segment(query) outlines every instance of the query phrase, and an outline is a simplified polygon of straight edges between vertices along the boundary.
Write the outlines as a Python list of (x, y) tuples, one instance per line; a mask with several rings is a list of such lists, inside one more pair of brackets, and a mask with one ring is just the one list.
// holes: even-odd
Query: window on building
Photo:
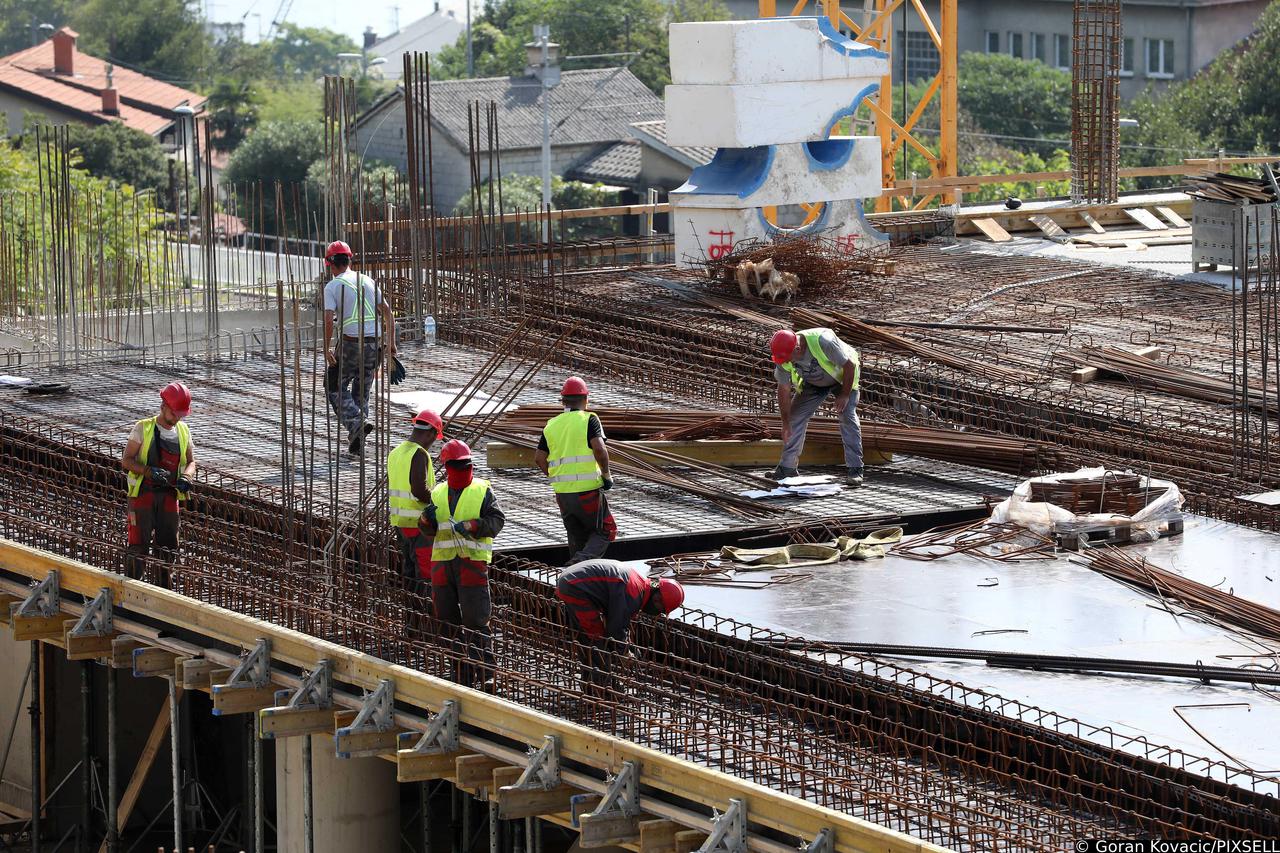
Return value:
[(929, 33), (908, 31), (906, 35), (906, 74), (908, 80), (913, 81), (934, 76), (940, 71), (940, 55), (934, 42)]
[(1170, 78), (1174, 76), (1174, 44), (1172, 39), (1146, 39), (1146, 73), (1148, 77), (1165, 78)]
[(1070, 35), (1058, 34), (1054, 34), (1054, 66), (1063, 70), (1069, 70), (1071, 66), (1072, 49), (1072, 40)]
[(1021, 33), (1009, 32), (1007, 35), (1008, 51), (1010, 55), (1016, 58), (1024, 58), (1023, 45), (1023, 36)]
[(1120, 76), (1133, 76), (1134, 72), (1134, 38), (1123, 38), (1121, 45), (1121, 49)]
[(1030, 37), (1030, 41), (1031, 53), (1030, 58), (1044, 63), (1048, 62), (1047, 51), (1047, 39), (1045, 34), (1039, 33), (1033, 33)]
[(998, 53), (1000, 50), (1000, 40), (999, 33), (994, 31), (986, 31), (985, 35), (986, 53)]

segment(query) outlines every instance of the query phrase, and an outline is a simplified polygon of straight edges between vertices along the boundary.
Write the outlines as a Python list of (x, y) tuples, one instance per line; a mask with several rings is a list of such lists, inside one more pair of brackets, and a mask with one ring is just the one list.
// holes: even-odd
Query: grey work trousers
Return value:
[(377, 371), (381, 356), (381, 349), (375, 336), (366, 337), (363, 344), (358, 340), (342, 336), (338, 364), (329, 368), (326, 374), (326, 391), (330, 405), (350, 435), (361, 429), (369, 413), (369, 397), (374, 375)]
[[(793, 394), (790, 421), (790, 436), (784, 444), (780, 467), (795, 469), (804, 445), (808, 421), (817, 411), (827, 397), (837, 395), (841, 386), (815, 387), (805, 382), (798, 394)], [(863, 453), (860, 424), (856, 409), (861, 392), (854, 390), (844, 411), (839, 417), (840, 429), (846, 468), (854, 469), (863, 467)]]

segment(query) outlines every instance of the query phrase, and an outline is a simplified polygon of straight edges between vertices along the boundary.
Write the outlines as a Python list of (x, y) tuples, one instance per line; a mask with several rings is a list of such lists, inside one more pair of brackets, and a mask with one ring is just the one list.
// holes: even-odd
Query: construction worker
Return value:
[(778, 330), (771, 338), (770, 347), (775, 370), (783, 446), (782, 456), (777, 468), (767, 476), (779, 480), (798, 475), (798, 460), (803, 449), (808, 421), (830, 394), (835, 393), (835, 408), (839, 419), (846, 469), (846, 484), (855, 488), (863, 484), (863, 455), (860, 426), (856, 409), (859, 397), (860, 359), (857, 351), (842, 342), (830, 328), (815, 328), (798, 331)]
[[(350, 269), (352, 250), (346, 242), (336, 241), (329, 244), (325, 253), (325, 262), (333, 277), (324, 287), (324, 316), (325, 356), (329, 368), (326, 373), (326, 390), (330, 404), (348, 433), (348, 451), (354, 455), (362, 455), (364, 442), (373, 425), (368, 419), (368, 401), (370, 389), (384, 350), (393, 359), (397, 353), (394, 318), (390, 307), (373, 279)], [(338, 344), (334, 340), (335, 319), (341, 317)]]
[(493, 542), (506, 522), (488, 481), (474, 477), (471, 450), (465, 442), (455, 439), (445, 443), (440, 452), (440, 461), (445, 466), (446, 482), (437, 484), (430, 494), (434, 511), (422, 514), (421, 528), (432, 536), (431, 591), (434, 613), (448, 628), (455, 651), (480, 662), (480, 666), (460, 665), (457, 674), (459, 682), (472, 686), (480, 682), (483, 689), (491, 689), (493, 657), (489, 626), (491, 603), (488, 582), (488, 568), (492, 560)]
[(121, 466), (127, 472), (128, 516), (128, 541), (125, 568), (128, 577), (144, 580), (144, 566), (139, 558), (150, 557), (153, 540), (160, 566), (154, 578), (162, 586), (169, 587), (171, 569), (179, 551), (179, 505), (189, 497), (196, 469), (195, 456), (188, 425), (182, 420), (190, 413), (192, 397), (187, 387), (179, 382), (171, 382), (160, 393), (160, 409), (158, 415), (137, 421), (129, 435), (121, 459)]
[(390, 523), (395, 529), (401, 552), (401, 570), (411, 589), (428, 593), (431, 574), (431, 538), (420, 531), (419, 522), (424, 510), (432, 506), (431, 492), (437, 484), (429, 450), (433, 442), (442, 437), (443, 425), (439, 414), (425, 408), (413, 418), (411, 435), (389, 453), (387, 460), (388, 496)]
[(567, 566), (560, 574), (556, 586), (556, 594), (566, 607), (569, 626), (583, 646), (582, 662), (586, 668), (583, 679), (592, 687), (609, 687), (611, 682), (610, 657), (602, 652), (606, 647), (614, 646), (614, 651), (628, 652), (629, 628), (636, 615), (641, 612), (657, 616), (670, 614), (684, 602), (685, 592), (680, 583), (668, 578), (654, 579), (615, 560), (593, 559)]
[(568, 538), (570, 556), (566, 565), (603, 556), (610, 542), (616, 540), (617, 528), (604, 493), (612, 488), (609, 457), (604, 434), (599, 418), (586, 410), (588, 391), (587, 385), (580, 377), (571, 376), (562, 384), (561, 399), (565, 411), (550, 420), (544, 428), (535, 457), (535, 463), (541, 471), (549, 476)]

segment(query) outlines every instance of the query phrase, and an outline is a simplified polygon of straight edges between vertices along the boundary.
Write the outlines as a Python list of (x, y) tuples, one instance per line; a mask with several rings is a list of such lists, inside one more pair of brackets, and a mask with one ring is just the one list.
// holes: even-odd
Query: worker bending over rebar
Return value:
[(167, 588), (171, 586), (171, 571), (179, 552), (179, 505), (188, 499), (196, 470), (194, 450), (188, 425), (182, 420), (190, 413), (192, 397), (186, 385), (173, 381), (160, 392), (160, 410), (158, 415), (137, 421), (128, 437), (121, 459), (121, 466), (127, 473), (128, 517), (128, 540), (125, 570), (128, 577), (144, 581), (144, 566), (139, 558), (150, 557), (153, 540), (159, 569), (154, 581)]
[(588, 387), (580, 377), (571, 376), (563, 383), (561, 397), (564, 412), (549, 420), (543, 430), (535, 456), (535, 464), (550, 480), (568, 538), (569, 558), (566, 565), (601, 557), (617, 535), (617, 526), (604, 493), (613, 487), (609, 457), (603, 428), (597, 415), (587, 411)]
[(446, 482), (437, 484), (431, 494), (433, 511), (422, 515), (421, 528), (433, 537), (431, 560), (431, 592), (434, 614), (444, 624), (455, 653), (470, 662), (460, 662), (455, 676), (458, 683), (491, 691), (493, 686), (493, 656), (489, 622), (491, 611), (488, 571), (493, 555), (493, 540), (505, 525), (505, 517), (487, 480), (473, 477), (472, 452), (465, 442), (455, 439), (444, 443), (439, 458), (445, 468)]
[(863, 452), (859, 419), (856, 410), (859, 398), (860, 359), (856, 349), (841, 341), (830, 328), (813, 328), (794, 332), (786, 329), (775, 332), (769, 344), (775, 368), (783, 450), (779, 465), (767, 476), (780, 480), (798, 475), (798, 462), (803, 449), (808, 421), (817, 411), (828, 396), (835, 392), (835, 407), (840, 426), (846, 469), (846, 484), (855, 488), (863, 484)]

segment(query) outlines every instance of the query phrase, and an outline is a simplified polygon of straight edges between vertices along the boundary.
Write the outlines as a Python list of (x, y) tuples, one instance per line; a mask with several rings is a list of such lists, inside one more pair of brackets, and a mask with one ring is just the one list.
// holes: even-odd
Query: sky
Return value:
[[(257, 40), (260, 25), (264, 36), (269, 29), (271, 20), (282, 6), (290, 6), (286, 20), (297, 25), (328, 28), (346, 34), (359, 44), (365, 28), (371, 26), (380, 37), (394, 32), (394, 23), (398, 13), (400, 26), (404, 26), (419, 18), (431, 13), (434, 7), (432, 0), (367, 0), (361, 3), (336, 3), (332, 0), (282, 0), (203, 0), (208, 18), (219, 23), (244, 21), (246, 41)], [(464, 18), (466, 0), (441, 0), (441, 9), (455, 11), (460, 20)], [(473, 0), (473, 14), (477, 14), (481, 5), (480, 0)]]

